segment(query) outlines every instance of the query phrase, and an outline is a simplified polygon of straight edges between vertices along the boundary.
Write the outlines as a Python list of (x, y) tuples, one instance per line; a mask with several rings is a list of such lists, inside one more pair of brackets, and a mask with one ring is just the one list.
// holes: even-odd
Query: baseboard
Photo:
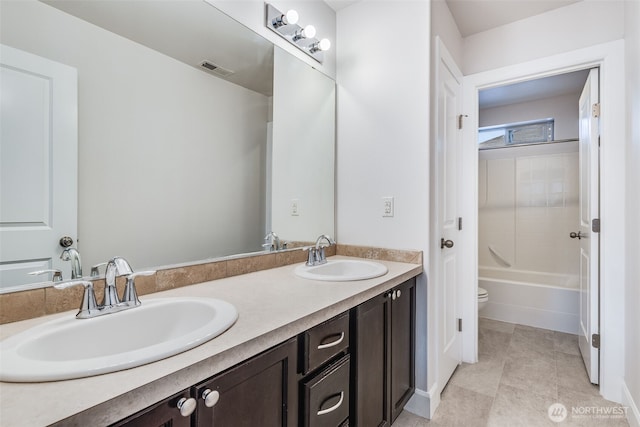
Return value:
[(435, 393), (437, 389), (437, 385), (434, 385), (430, 391), (421, 390), (416, 388), (415, 392), (405, 406), (404, 409), (414, 414), (427, 419), (431, 419), (440, 401), (440, 395)]
[(631, 393), (623, 381), (623, 405), (627, 407), (627, 414), (626, 414), (630, 427), (640, 427), (640, 413), (637, 402), (635, 402)]

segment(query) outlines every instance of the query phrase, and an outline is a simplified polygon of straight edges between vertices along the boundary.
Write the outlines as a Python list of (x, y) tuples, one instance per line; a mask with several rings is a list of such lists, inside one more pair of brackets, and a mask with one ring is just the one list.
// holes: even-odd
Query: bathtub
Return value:
[(579, 323), (579, 302), (578, 277), (573, 275), (565, 275), (489, 267), (479, 267), (478, 286), (487, 290), (489, 294), (489, 300), (486, 306), (480, 314), (481, 317), (569, 333), (577, 334)]

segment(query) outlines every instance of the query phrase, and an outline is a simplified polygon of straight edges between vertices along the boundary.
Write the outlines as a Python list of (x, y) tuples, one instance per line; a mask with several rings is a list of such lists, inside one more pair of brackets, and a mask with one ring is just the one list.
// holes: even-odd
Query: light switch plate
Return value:
[(385, 217), (393, 217), (394, 215), (394, 198), (392, 197), (384, 197), (382, 198), (383, 204), (383, 209), (382, 216)]
[(292, 199), (291, 201), (290, 208), (290, 212), (291, 216), (299, 216), (300, 214), (300, 200), (298, 199)]

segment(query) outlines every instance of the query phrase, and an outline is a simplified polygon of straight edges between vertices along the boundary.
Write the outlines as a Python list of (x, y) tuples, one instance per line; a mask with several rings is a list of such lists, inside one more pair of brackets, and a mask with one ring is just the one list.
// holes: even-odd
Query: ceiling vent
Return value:
[(217, 65), (210, 61), (205, 60), (201, 62), (200, 66), (209, 72), (216, 75), (223, 77), (227, 77), (235, 72), (232, 71), (224, 68)]

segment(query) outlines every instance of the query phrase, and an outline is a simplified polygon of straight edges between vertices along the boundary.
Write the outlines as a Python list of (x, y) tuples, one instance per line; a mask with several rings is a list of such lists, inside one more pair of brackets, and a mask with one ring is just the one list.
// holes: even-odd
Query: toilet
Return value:
[(478, 311), (481, 311), (486, 305), (488, 301), (488, 292), (484, 288), (478, 287)]

